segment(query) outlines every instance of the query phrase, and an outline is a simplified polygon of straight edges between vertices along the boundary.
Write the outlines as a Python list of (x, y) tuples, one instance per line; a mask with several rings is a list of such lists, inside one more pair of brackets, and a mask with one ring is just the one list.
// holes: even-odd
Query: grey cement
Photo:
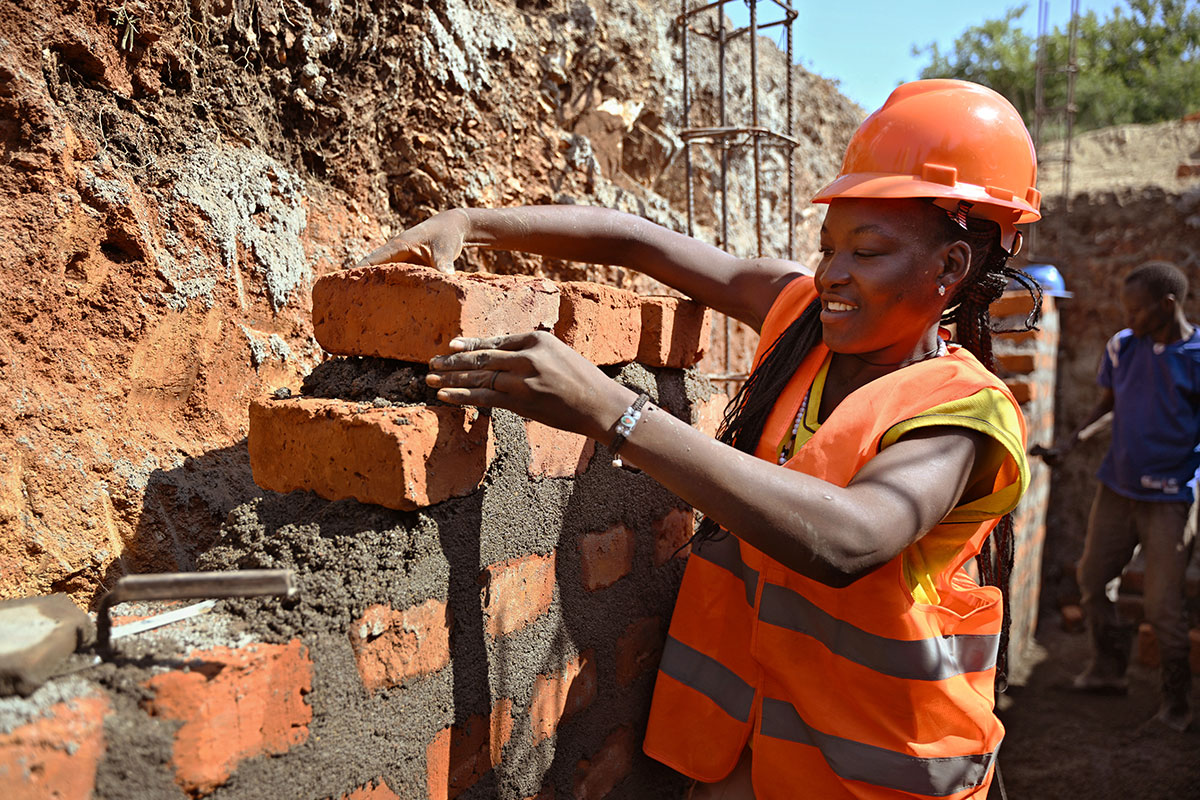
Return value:
[[(197, 560), (203, 570), (287, 567), (296, 570), (301, 592), (291, 600), (269, 598), (221, 601), (215, 611), (184, 625), (119, 641), (121, 661), (94, 669), (96, 679), (121, 699), (122, 711), (111, 721), (109, 755), (101, 766), (97, 797), (178, 797), (178, 790), (146, 793), (146, 786), (165, 787), (163, 762), (175, 725), (147, 717), (137, 704), (146, 696), (141, 684), (162, 668), (177, 666), (192, 648), (255, 640), (275, 643), (302, 638), (313, 660), (312, 720), (307, 741), (281, 756), (249, 759), (212, 798), (332, 798), (380, 777), (401, 797), (425, 796), (425, 748), (441, 728), (487, 712), (502, 698), (512, 698), (515, 722), (502, 764), (460, 796), (464, 798), (523, 798), (553, 784), (559, 797), (571, 797), (578, 762), (595, 755), (608, 735), (620, 725), (644, 726), (655, 672), (649, 668), (627, 691), (615, 682), (616, 641), (634, 619), (658, 615), (665, 631), (683, 568), (682, 560), (655, 569), (653, 524), (682, 503), (646, 475), (611, 468), (603, 445), (578, 479), (531, 479), (527, 471), (530, 454), (520, 417), (503, 410), (492, 410), (497, 452), (480, 492), (417, 511), (399, 512), (350, 501), (331, 502), (303, 492), (254, 498), (231, 511), (216, 544)], [(401, 610), (433, 597), (447, 602), (453, 612), (452, 663), (437, 673), (369, 694), (361, 684), (347, 633), (366, 608), (378, 602)], [(550, 611), (530, 626), (494, 641), (485, 631), (481, 597), (483, 569), (505, 559), (556, 551), (557, 586)], [(557, 736), (535, 746), (528, 712), (536, 676), (556, 672), (583, 651), (591, 651), (598, 674), (598, 696), (586, 709), (560, 723)], [(381, 396), (389, 402), (413, 402), (406, 392), (424, 384), (413, 366), (373, 359), (338, 359), (305, 385), (305, 394), (343, 386), (360, 397)], [(589, 593), (582, 584), (578, 537), (621, 523), (637, 534), (634, 572), (606, 589)], [(713, 391), (694, 374), (629, 365), (607, 370), (623, 383), (647, 391), (659, 405), (688, 420), (692, 404)], [(679, 797), (685, 782), (670, 770), (638, 754), (633, 774), (609, 797)]]
[(303, 396), (340, 399), (384, 405), (441, 404), (436, 398), (436, 391), (424, 383), (427, 366), (388, 359), (368, 357), (340, 357), (330, 359), (318, 365), (304, 378), (301, 390)]
[(27, 697), (12, 696), (0, 698), (0, 734), (10, 734), (14, 730), (44, 716), (51, 707), (62, 702), (69, 702), (77, 698), (95, 693), (95, 686), (79, 676), (72, 675), (48, 682)]

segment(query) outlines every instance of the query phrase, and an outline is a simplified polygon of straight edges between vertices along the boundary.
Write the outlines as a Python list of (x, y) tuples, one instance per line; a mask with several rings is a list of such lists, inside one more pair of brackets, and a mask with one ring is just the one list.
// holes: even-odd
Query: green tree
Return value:
[[(1102, 19), (1093, 11), (1079, 16), (1076, 46), (1075, 124), (1078, 131), (1124, 123), (1146, 123), (1174, 119), (1200, 109), (1200, 4), (1193, 0), (1128, 0)], [(915, 55), (928, 54), (929, 62), (921, 71), (921, 78), (948, 77), (970, 80), (992, 87), (1010, 99), (1032, 127), (1034, 122), (1037, 57), (1037, 41), (1018, 26), (1029, 6), (1021, 4), (1009, 10), (1001, 19), (990, 20), (964, 31), (945, 54), (935, 43), (913, 49)], [(1045, 105), (1051, 110), (1067, 104), (1067, 78), (1064, 69), (1069, 61), (1069, 30), (1057, 26), (1043, 42)], [(1045, 135), (1055, 135), (1061, 128), (1050, 115)]]

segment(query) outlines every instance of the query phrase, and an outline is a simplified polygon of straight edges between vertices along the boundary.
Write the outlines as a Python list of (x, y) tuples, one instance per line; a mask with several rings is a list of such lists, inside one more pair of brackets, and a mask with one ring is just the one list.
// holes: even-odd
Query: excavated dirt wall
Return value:
[[(0, 420), (0, 597), (66, 590), (85, 605), (122, 573), (194, 567), (229, 510), (256, 496), (243, 441), (248, 401), (280, 387), (293, 388), (325, 356), (312, 339), (309, 292), (315, 277), (349, 265), (397, 231), (446, 206), (560, 202), (596, 203), (632, 211), (681, 230), (683, 223), (679, 43), (672, 12), (649, 0), (364, 2), (211, 0), (128, 0), (124, 2), (2, 0), (0, 15), (0, 403), (12, 411)], [(827, 82), (796, 66), (797, 194), (802, 200), (835, 173), (846, 141), (861, 113)], [(660, 289), (624, 271), (481, 253), (465, 260), (463, 268), (594, 279), (647, 292)], [(696, 46), (694, 125), (715, 122), (712, 54)], [(697, 153), (699, 234), (711, 237), (716, 160)], [(786, 59), (766, 38), (759, 55), (764, 85), (778, 92)], [(798, 256), (810, 254), (817, 218), (797, 203)], [(754, 249), (746, 214), (735, 210), (729, 246), (744, 254)], [(730, 115), (745, 117), (746, 70), (730, 71)], [(766, 250), (779, 253), (787, 228), (773, 211)], [(765, 205), (777, 210), (779, 165), (771, 159)], [(783, 105), (763, 105), (764, 123), (782, 128)], [(747, 162), (734, 158), (732, 185), (745, 184)]]

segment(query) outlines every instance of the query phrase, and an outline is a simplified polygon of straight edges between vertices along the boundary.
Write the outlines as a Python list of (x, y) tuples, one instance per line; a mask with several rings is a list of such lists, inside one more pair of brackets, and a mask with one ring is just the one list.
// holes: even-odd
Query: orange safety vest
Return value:
[[(1002, 619), (1001, 594), (998, 588), (978, 585), (961, 567), (976, 555), (998, 520), (981, 518), (938, 525), (938, 532), (953, 524), (966, 544), (936, 579), (940, 605), (915, 603), (903, 573), (903, 554), (845, 588), (833, 588), (800, 575), (733, 536), (696, 545), (688, 562), (658, 674), (644, 748), (648, 755), (693, 778), (712, 783), (729, 775), (752, 736), (752, 780), (759, 799), (936, 797), (956, 799), (985, 797), (1004, 730), (994, 713), (993, 681)], [(952, 345), (948, 355), (909, 366), (869, 383), (846, 398), (785, 466), (845, 487), (877, 451), (888, 429), (931, 408), (990, 387), (1001, 391), (1017, 406), (1005, 386), (966, 350)], [(756, 455), (771, 460), (829, 350), (818, 344), (801, 365), (770, 413)], [(810, 279), (799, 279), (784, 289), (765, 322), (756, 358), (816, 296)], [(1017, 469), (1007, 462), (995, 481), (997, 490), (1016, 481)]]

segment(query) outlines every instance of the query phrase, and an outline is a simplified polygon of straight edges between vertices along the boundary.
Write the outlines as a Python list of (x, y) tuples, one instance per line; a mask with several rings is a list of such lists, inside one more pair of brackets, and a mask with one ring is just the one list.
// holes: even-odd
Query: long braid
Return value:
[[(971, 218), (965, 231), (949, 220), (948, 236), (966, 241), (971, 248), (973, 269), (942, 318), (943, 324), (955, 325), (956, 340), (974, 354), (985, 368), (994, 371), (990, 306), (1004, 291), (1010, 281), (1018, 282), (1034, 299), (1033, 309), (1025, 320), (1025, 326), (1015, 330), (1035, 330), (1041, 314), (1042, 292), (1040, 285), (1030, 275), (1006, 265), (1010, 255), (1000, 246), (996, 224)], [(995, 684), (997, 693), (1004, 693), (1008, 684), (1008, 649), (1011, 620), (1010, 601), (1010, 583), (1015, 551), (1014, 526), (1011, 513), (1002, 517), (976, 557), (976, 563), (983, 583), (998, 587), (1002, 594), (1002, 625), (998, 648)]]
[[(810, 351), (821, 340), (820, 301), (814, 300), (773, 342), (728, 406), (717, 435), (718, 440), (752, 456), (759, 442), (767, 418), (778, 397)], [(706, 516), (700, 521), (695, 538), (701, 541), (719, 539), (727, 533), (713, 520)]]

